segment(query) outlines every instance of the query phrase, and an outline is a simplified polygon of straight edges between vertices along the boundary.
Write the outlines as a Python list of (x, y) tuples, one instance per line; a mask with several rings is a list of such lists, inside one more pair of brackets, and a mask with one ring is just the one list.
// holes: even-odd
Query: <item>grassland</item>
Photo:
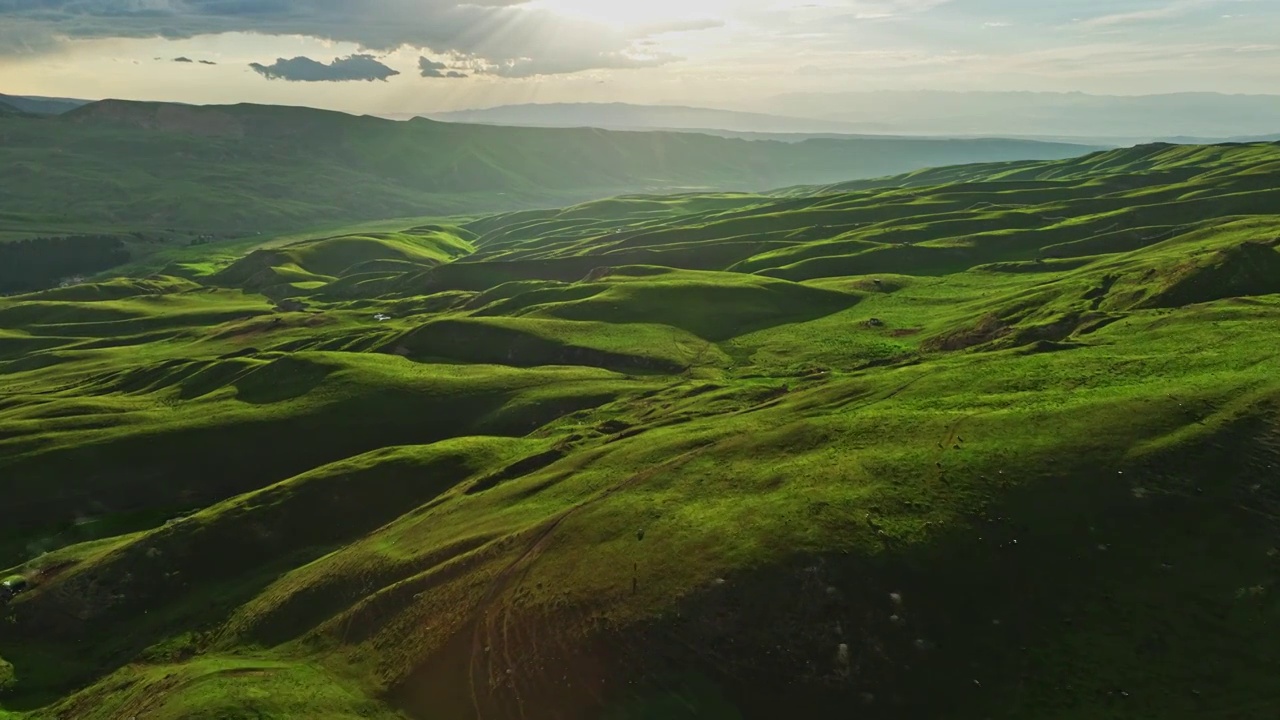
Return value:
[(565, 208), (194, 247), (75, 286), (0, 301), (0, 573), (32, 583), (0, 613), (0, 709), (20, 718), (779, 718), (1274, 718), (1280, 711), (1280, 477), (1280, 365), (1273, 348), (1280, 326), (1280, 145), (1144, 147), (1064, 161), (949, 168), (871, 182), (756, 194), (632, 195)]

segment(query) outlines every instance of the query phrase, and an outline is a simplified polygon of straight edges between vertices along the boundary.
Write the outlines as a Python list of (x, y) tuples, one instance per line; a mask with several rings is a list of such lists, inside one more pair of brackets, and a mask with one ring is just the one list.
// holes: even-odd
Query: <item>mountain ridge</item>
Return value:
[[(424, 113), (379, 113), (383, 117), (400, 120), (422, 117), (505, 125), (547, 127), (601, 127), (613, 129), (715, 130), (739, 134), (818, 135), (823, 134), (1022, 138), (1055, 141), (1121, 145), (1164, 140), (1189, 144), (1265, 138), (1280, 129), (1280, 95), (1198, 92), (1137, 95), (1107, 95), (1073, 92), (931, 91), (860, 91), (851, 93), (795, 94), (777, 96), (752, 108), (712, 108), (683, 105), (610, 102), (523, 103)], [(34, 114), (60, 114), (93, 101), (0, 95), (0, 101)], [(789, 113), (777, 113), (778, 106), (791, 109)]]
[(505, 105), (418, 115), (442, 121), (511, 125), (569, 127), (577, 125), (613, 129), (723, 130), (741, 132), (784, 133), (798, 132), (809, 133), (837, 132), (847, 135), (883, 135), (892, 133), (892, 124), (886, 123), (861, 125), (808, 118), (680, 105), (645, 105), (619, 102), (579, 103), (532, 103)]
[(41, 115), (58, 115), (92, 102), (88, 100), (34, 96), (17, 96), (0, 93), (0, 103), (4, 103), (26, 113)]
[(1097, 95), (1085, 93), (1019, 92), (915, 91), (884, 90), (837, 93), (792, 93), (772, 97), (766, 102), (786, 106), (805, 116), (845, 122), (869, 122), (892, 116), (901, 129), (914, 133), (937, 133), (1002, 135), (1128, 137), (1151, 140), (1181, 136), (1219, 138), (1270, 135), (1280, 129), (1280, 95), (1200, 93), (1177, 93), (1142, 95)]
[[(1122, 146), (1160, 141), (1193, 144), (1266, 140), (1280, 127), (1280, 104), (1273, 95), (1219, 95), (1207, 92), (1141, 96), (1110, 96), (1079, 93), (1002, 93), (885, 91), (867, 92), (825, 96), (867, 109), (860, 115), (842, 121), (839, 109), (792, 117), (744, 111), (672, 105), (646, 105), (622, 103), (541, 103), (506, 105), (439, 113), (425, 113), (421, 115), (451, 122), (474, 122), (512, 126), (563, 127), (596, 127), (618, 129), (655, 129), (704, 132), (728, 137), (796, 141), (813, 137), (852, 137), (873, 136), (903, 138), (938, 137), (961, 139), (983, 137)], [(1271, 103), (1270, 107), (1253, 113), (1247, 127), (1221, 121), (1213, 111), (1196, 125), (1178, 120), (1163, 132), (1148, 132), (1151, 126), (1161, 127), (1169, 115), (1190, 115), (1185, 108), (1161, 108), (1160, 103), (1192, 102), (1201, 114), (1223, 103)], [(1104, 118), (1122, 108), (1107, 105), (1149, 105), (1127, 119), (1112, 120), (1092, 118), (1055, 121), (1055, 114), (1072, 115), (1083, 104)], [(779, 104), (791, 106), (792, 100), (783, 95)], [(965, 102), (971, 106), (963, 113), (956, 109)], [(984, 100), (994, 104), (990, 109), (979, 107)], [(892, 102), (908, 103), (894, 110)]]
[[(405, 122), (306, 108), (250, 104), (208, 106), (105, 100), (50, 118), (5, 118), (0, 131), (10, 142), (0, 149), (0, 161), (16, 169), (0, 179), (11, 200), (9, 212), (30, 228), (57, 217), (64, 223), (192, 229), (222, 233), (321, 222), (449, 215), (487, 210), (559, 205), (620, 193), (688, 189), (763, 190), (773, 187), (887, 175), (924, 167), (980, 160), (1070, 157), (1092, 150), (1089, 146), (998, 140), (877, 139), (821, 140), (793, 143), (722, 138), (704, 134), (466, 125), (418, 119)], [(66, 186), (84, 187), (79, 202), (69, 207), (49, 202)]]

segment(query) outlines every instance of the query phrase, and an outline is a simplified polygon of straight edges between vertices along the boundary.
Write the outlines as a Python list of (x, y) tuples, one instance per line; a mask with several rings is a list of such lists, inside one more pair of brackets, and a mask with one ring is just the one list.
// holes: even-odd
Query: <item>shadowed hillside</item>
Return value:
[(525, 210), (433, 225), (193, 247), (71, 287), (0, 299), (0, 574), (22, 590), (0, 608), (0, 708), (22, 718), (263, 717), (546, 719), (767, 718), (1274, 718), (1280, 710), (1274, 679), (1280, 668), (1280, 363), (1273, 349), (1280, 330), (1280, 145), (1147, 146), (1066, 160), (943, 168), (859, 183), (762, 193), (629, 195), (552, 210)]
[(250, 105), (196, 106), (111, 100), (88, 104), (56, 117), (4, 117), (0, 124), (0, 164), (9, 169), (0, 179), (0, 190), (6, 198), (4, 224), (35, 227), (85, 224), (225, 232), (244, 232), (393, 217), (413, 217), (564, 204), (624, 192), (716, 187), (746, 190), (887, 174), (955, 162), (1069, 157), (1089, 150), (1086, 146), (1022, 141), (861, 139), (791, 143), (732, 140), (698, 134), (614, 132), (586, 129), (541, 129), (459, 125), (419, 119), (401, 122), (302, 108)]
[(13, 96), (0, 93), (0, 103), (15, 109), (20, 112), (39, 115), (58, 115), (82, 106), (90, 101), (72, 99), (22, 96)]

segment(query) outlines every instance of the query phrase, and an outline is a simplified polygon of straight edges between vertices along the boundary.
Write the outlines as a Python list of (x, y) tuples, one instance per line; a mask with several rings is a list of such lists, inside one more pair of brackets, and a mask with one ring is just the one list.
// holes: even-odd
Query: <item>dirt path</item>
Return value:
[(956, 451), (956, 445), (963, 446), (963, 441), (960, 431), (962, 425), (980, 413), (973, 413), (960, 417), (951, 424), (944, 439), (940, 441), (935, 456), (935, 464), (939, 478), (945, 476), (945, 468), (942, 462), (947, 452)]
[[(566, 510), (537, 528), (525, 550), (495, 576), (476, 607), (470, 633), (469, 672), (469, 695), (477, 720), (493, 718), (525, 720), (528, 716), (527, 707), (539, 690), (536, 686), (525, 690), (533, 671), (519, 677), (509, 672), (523, 664), (531, 663), (537, 656), (537, 629), (520, 633), (520, 624), (512, 622), (511, 607), (502, 599), (521, 588), (535, 563), (550, 545), (557, 529), (579, 513), (616, 494), (690, 462), (705, 453), (714, 443), (708, 442), (659, 465), (637, 474)], [(585, 667), (573, 677), (566, 676), (566, 684), (598, 706), (604, 700), (597, 688), (601, 683), (586, 678), (599, 664), (590, 661), (590, 669)], [(513, 702), (508, 707), (495, 695), (504, 685), (509, 687)], [(575, 649), (570, 643), (557, 641), (553, 632), (550, 640), (568, 657)], [(563, 690), (546, 688), (547, 701), (553, 704), (564, 695)]]

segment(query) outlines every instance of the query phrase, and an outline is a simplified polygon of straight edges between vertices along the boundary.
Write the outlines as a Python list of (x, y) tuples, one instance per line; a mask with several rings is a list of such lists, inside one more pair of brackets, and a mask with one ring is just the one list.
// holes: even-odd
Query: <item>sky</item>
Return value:
[(787, 114), (787, 95), (867, 90), (1044, 91), (1133, 95), (1189, 91), (1280, 94), (1280, 0), (468, 0), (61, 0), (0, 0), (0, 93), (97, 99), (107, 97), (201, 103), (254, 102), (303, 105), (374, 114), (423, 113), (524, 102), (627, 102), (694, 105)]

